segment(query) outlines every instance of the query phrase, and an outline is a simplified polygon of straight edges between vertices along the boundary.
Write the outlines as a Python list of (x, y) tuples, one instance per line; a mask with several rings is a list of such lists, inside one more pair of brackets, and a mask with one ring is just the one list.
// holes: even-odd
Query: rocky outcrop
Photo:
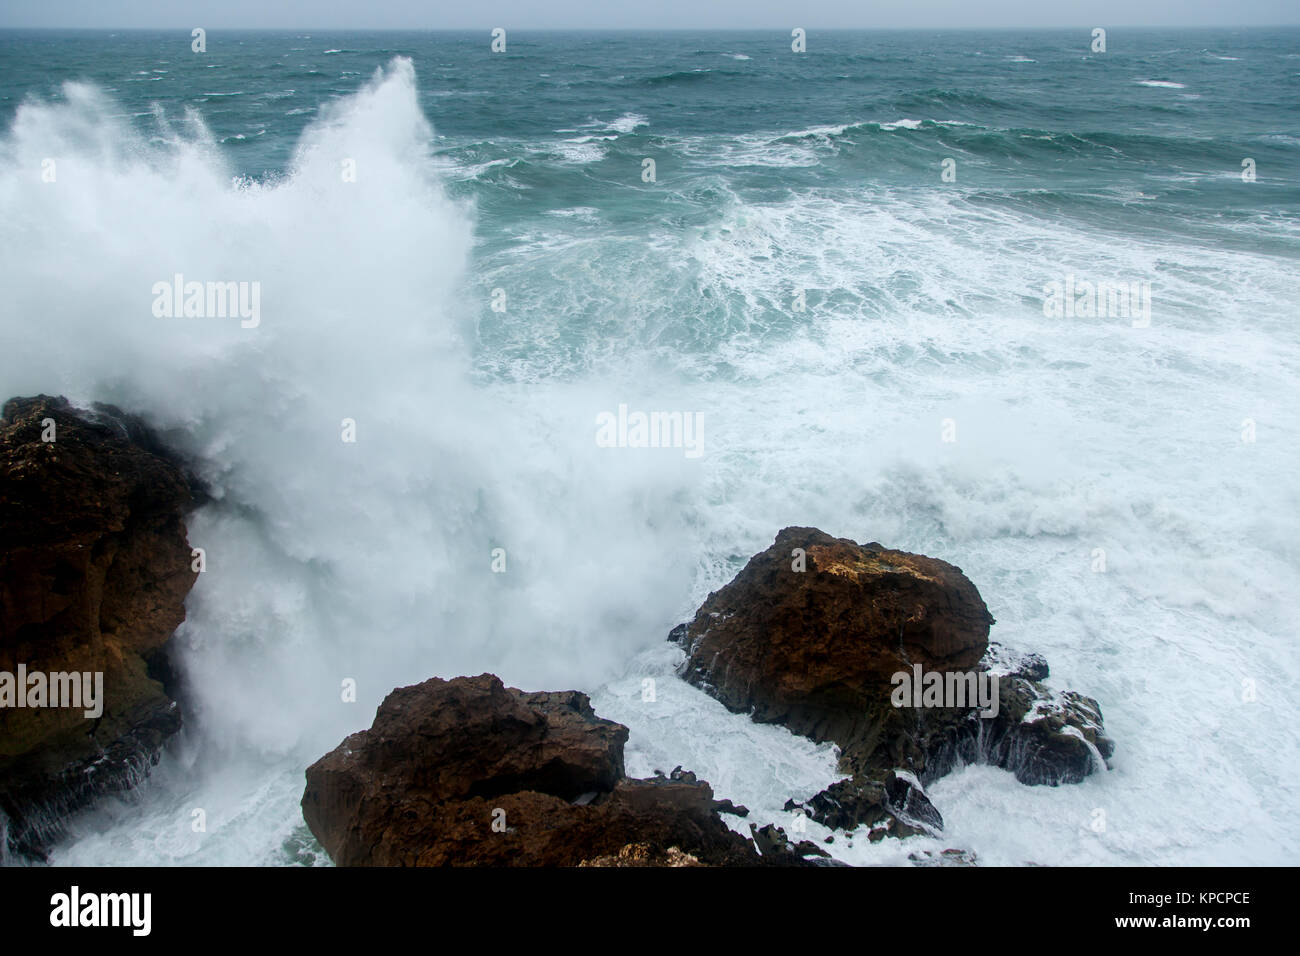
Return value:
[[(679, 674), (735, 711), (749, 713), (756, 721), (780, 723), (817, 741), (832, 741), (840, 747), (842, 770), (852, 775), (806, 803), (808, 815), (833, 827), (867, 826), (871, 839), (941, 830), (942, 818), (926, 797), (923, 787), (962, 763), (990, 763), (1011, 770), (1022, 783), (1051, 785), (1076, 782), (1103, 765), (1112, 752), (1096, 701), (1073, 693), (1056, 694), (1042, 683), (1049, 673), (1042, 657), (1012, 658), (987, 639), (993, 619), (974, 585), (954, 566), (936, 559), (834, 537), (812, 528), (786, 528), (725, 587), (710, 595), (695, 617), (669, 635), (687, 651)], [(965, 699), (959, 706), (897, 706), (898, 675), (973, 675), (998, 697), (995, 715)]]
[[(710, 786), (687, 772), (644, 780), (625, 777), (623, 755), (628, 728), (595, 715), (586, 696), (578, 692), (528, 693), (505, 687), (497, 677), (487, 674), (472, 678), (435, 679), (393, 691), (379, 707), (372, 728), (353, 735), (308, 769), (302, 805), (305, 821), (338, 866), (565, 866), (592, 865), (684, 865), (683, 856), (703, 865), (754, 865), (762, 862), (750, 844), (718, 818)], [(793, 854), (785, 863), (801, 863)]]
[(11, 675), (13, 689), (20, 666), (26, 673), (103, 674), (103, 714), (90, 719), (80, 707), (18, 707), (0, 697), (0, 825), (7, 830), (7, 852), (39, 858), (59, 833), (62, 818), (103, 792), (131, 787), (149, 770), (165, 740), (180, 728), (180, 711), (163, 686), (170, 674), (165, 651), (169, 638), (185, 617), (184, 600), (195, 579), (183, 516), (193, 501), (189, 478), (141, 422), (108, 405), (77, 410), (63, 398), (40, 397), (9, 400), (0, 419), (0, 674)]

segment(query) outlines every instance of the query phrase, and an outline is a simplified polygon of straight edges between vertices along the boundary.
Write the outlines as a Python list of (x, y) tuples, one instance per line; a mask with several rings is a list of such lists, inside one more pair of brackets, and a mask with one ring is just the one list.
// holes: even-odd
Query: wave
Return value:
[(720, 70), (701, 68), (690, 70), (682, 70), (641, 78), (637, 81), (639, 85), (649, 86), (653, 87), (671, 85), (696, 84), (722, 78), (741, 77), (747, 74), (734, 70)]
[(981, 109), (995, 109), (999, 110), (1014, 109), (1016, 104), (989, 96), (977, 90), (931, 88), (926, 90), (910, 91), (898, 97), (892, 105), (902, 110), (926, 110), (936, 108), (971, 107)]
[[(239, 818), (297, 822), (302, 767), (368, 721), (389, 689), (433, 676), (491, 671), (522, 687), (596, 686), (622, 666), (633, 649), (658, 640), (683, 612), (691, 571), (679, 558), (694, 534), (677, 500), (698, 474), (686, 460), (626, 461), (599, 455), (589, 426), (597, 411), (648, 393), (643, 385), (591, 382), (542, 395), (489, 391), (472, 381), (467, 334), (490, 290), (466, 284), (473, 229), (471, 209), (448, 198), (434, 170), (432, 128), (421, 112), (412, 63), (398, 57), (353, 94), (323, 105), (304, 131), (284, 175), (258, 181), (238, 178), (196, 111), (136, 130), (107, 95), (90, 85), (68, 84), (62, 101), (23, 103), (0, 146), (0, 280), (7, 291), (0, 331), (0, 388), (6, 395), (61, 392), (78, 401), (105, 400), (143, 413), (195, 462), (214, 498), (190, 520), (190, 540), (210, 555), (176, 642), (188, 687), (191, 743), (204, 754), (186, 787), (140, 818), (177, 833), (196, 799), (229, 809), (229, 853), (246, 843)], [(151, 287), (179, 272), (193, 279), (261, 282), (263, 313), (255, 330), (222, 319), (162, 320), (151, 315)], [(32, 190), (28, 171), (57, 156), (57, 182)], [(512, 311), (527, 307), (529, 289), (506, 278)], [(356, 680), (358, 703), (340, 703), (343, 680)], [(492, 550), (507, 553), (508, 573), (492, 573)], [(91, 839), (74, 853), (120, 852)], [(356, 443), (341, 441), (343, 420), (356, 422)], [(652, 407), (677, 407), (669, 395)]]
[(649, 125), (649, 119), (640, 113), (625, 113), (609, 123), (607, 129), (621, 133), (630, 133), (639, 127)]

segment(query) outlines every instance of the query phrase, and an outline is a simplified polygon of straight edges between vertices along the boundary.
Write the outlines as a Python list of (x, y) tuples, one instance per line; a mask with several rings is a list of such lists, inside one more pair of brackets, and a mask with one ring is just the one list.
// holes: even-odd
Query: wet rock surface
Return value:
[(11, 398), (0, 415), (0, 672), (103, 673), (103, 712), (98, 718), (86, 718), (84, 708), (0, 706), (0, 826), (7, 831), (4, 852), (39, 859), (62, 831), (63, 818), (103, 793), (128, 789), (148, 773), (164, 742), (181, 727), (181, 712), (170, 695), (169, 639), (185, 617), (184, 600), (195, 580), (184, 519), (195, 500), (195, 482), (143, 422), (109, 405), (78, 410), (61, 397)]
[(712, 789), (688, 770), (644, 780), (625, 777), (623, 755), (628, 728), (595, 715), (585, 694), (574, 692), (528, 693), (504, 686), (493, 674), (471, 678), (435, 679), (393, 691), (380, 706), (371, 729), (353, 735), (307, 770), (302, 808), (308, 825), (336, 864), (345, 866), (448, 865), (529, 866), (628, 865), (798, 865), (802, 859), (764, 860), (744, 837), (730, 830), (716, 813)]
[[(1015, 656), (987, 638), (993, 619), (974, 585), (954, 566), (940, 560), (830, 536), (813, 528), (786, 528), (726, 586), (710, 595), (692, 621), (675, 628), (669, 637), (687, 652), (678, 674), (738, 712), (748, 713), (755, 721), (779, 723), (816, 741), (833, 741), (841, 750), (841, 769), (851, 775), (805, 803), (809, 817), (832, 827), (868, 826), (871, 838), (940, 832), (943, 818), (925, 796), (924, 787), (961, 764), (990, 763), (1011, 771), (1023, 784), (1075, 783), (1106, 764), (1114, 745), (1105, 735), (1098, 702), (1074, 692), (1057, 693), (1044, 685), (1049, 665), (1040, 655)], [(967, 675), (998, 695), (996, 713), (970, 696), (955, 706), (896, 706), (896, 674)]]

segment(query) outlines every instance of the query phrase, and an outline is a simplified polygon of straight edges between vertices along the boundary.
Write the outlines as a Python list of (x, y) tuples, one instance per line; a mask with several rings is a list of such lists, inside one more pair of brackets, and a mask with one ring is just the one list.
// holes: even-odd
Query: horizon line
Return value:
[[(636, 26), (509, 26), (504, 29), (522, 32), (664, 33), (715, 32), (744, 33), (783, 32), (793, 28), (788, 26), (732, 27), (708, 26), (688, 27)], [(802, 26), (804, 30), (874, 32), (926, 31), (931, 32), (1009, 32), (1088, 31), (1098, 26), (1093, 23), (1085, 26), (1081, 24), (1049, 26), (829, 26), (824, 25)], [(502, 25), (465, 27), (304, 25), (284, 26), (240, 26), (222, 25), (203, 29), (237, 30), (248, 32), (277, 32), (299, 30), (328, 30), (377, 33), (383, 32), (459, 33), (488, 32)], [(1299, 19), (1293, 22), (1167, 24), (1112, 24), (1104, 27), (1108, 32), (1116, 30), (1196, 30), (1287, 29), (1300, 28)], [(148, 31), (190, 31), (196, 27), (194, 23), (153, 26), (81, 26), (11, 25), (0, 23), (0, 30), (42, 30), (75, 32)]]

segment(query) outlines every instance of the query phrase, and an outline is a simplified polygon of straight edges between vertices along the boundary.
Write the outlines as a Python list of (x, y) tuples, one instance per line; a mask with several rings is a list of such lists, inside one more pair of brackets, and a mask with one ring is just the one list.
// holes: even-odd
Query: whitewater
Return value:
[[(990, 639), (1049, 659), (1053, 685), (1097, 698), (1117, 749), (1112, 768), (1072, 787), (1026, 787), (993, 767), (964, 767), (929, 788), (947, 824), (942, 840), (835, 843), (835, 856), (856, 864), (902, 864), (917, 850), (963, 847), (990, 864), (1280, 864), (1294, 861), (1300, 840), (1295, 624), (1300, 615), (1296, 301), (1295, 219), (1227, 224), (1236, 244), (1121, 224), (1104, 214), (1057, 215), (978, 185), (906, 187), (865, 179), (833, 192), (818, 182), (757, 195), (708, 170), (733, 164), (785, 175), (881, 138), (948, 134), (905, 112), (840, 129), (815, 125), (730, 137), (723, 152), (684, 132), (668, 146), (653, 105), (642, 104), (504, 159), (445, 147), (436, 129), (440, 99), (422, 95), (415, 62), (399, 55), (312, 113), (280, 174), (247, 176), (200, 107), (132, 116), (110, 89), (83, 81), (18, 106), (0, 147), (0, 393), (111, 402), (144, 416), (194, 464), (211, 497), (189, 519), (189, 540), (208, 554), (175, 640), (186, 691), (186, 728), (142, 787), (74, 818), (53, 865), (328, 865), (300, 818), (304, 767), (368, 724), (389, 690), (432, 677), (491, 672), (522, 689), (584, 689), (600, 715), (629, 726), (628, 774), (686, 766), (763, 822), (791, 825), (784, 801), (811, 796), (836, 779), (834, 750), (732, 713), (673, 675), (681, 654), (665, 636), (789, 524), (935, 556), (962, 567), (997, 618)], [(686, 222), (648, 212), (645, 192), (621, 215), (577, 192), (553, 214), (501, 229), (504, 213), (457, 185), (510, 175), (521, 194), (542, 165), (597, 163), (634, 137), (626, 189), (643, 189), (637, 157), (651, 144), (697, 164)], [(1043, 285), (1071, 274), (1154, 282), (1152, 323), (1043, 317)], [(149, 289), (175, 274), (260, 281), (262, 321), (154, 318)], [(596, 417), (620, 406), (697, 411), (706, 424), (703, 454), (598, 447)], [(57, 184), (39, 182), (47, 157), (57, 158)], [(355, 160), (355, 183), (340, 177), (340, 158)], [(339, 440), (344, 419), (355, 421), (356, 442)]]

